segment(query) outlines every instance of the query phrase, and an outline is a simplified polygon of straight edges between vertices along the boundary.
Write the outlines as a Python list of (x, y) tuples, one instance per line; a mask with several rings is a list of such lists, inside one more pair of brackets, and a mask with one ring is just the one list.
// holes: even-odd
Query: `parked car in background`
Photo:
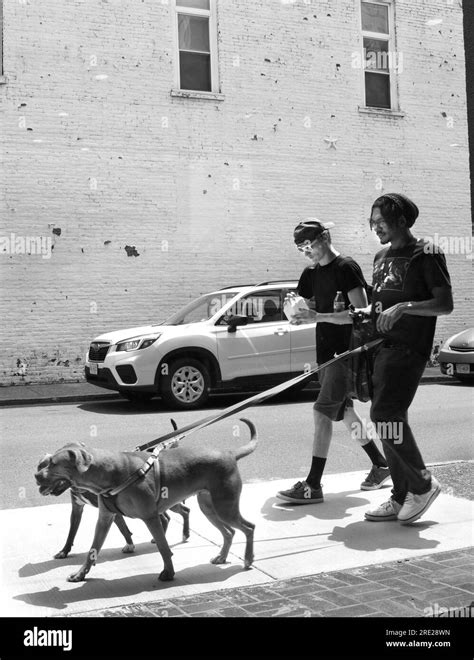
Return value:
[(291, 325), (283, 314), (283, 302), (287, 293), (296, 290), (297, 281), (274, 281), (253, 285), (231, 286), (208, 293), (192, 301), (162, 323), (104, 333), (93, 340), (86, 357), (85, 375), (88, 382), (120, 393), (132, 401), (144, 401), (158, 394), (171, 406), (183, 409), (196, 408), (204, 404), (211, 392), (239, 390), (264, 389), (301, 373), (310, 365), (315, 367), (315, 324)]
[(469, 328), (454, 335), (447, 340), (441, 349), (438, 358), (442, 374), (450, 375), (460, 380), (466, 381), (474, 379), (474, 328)]

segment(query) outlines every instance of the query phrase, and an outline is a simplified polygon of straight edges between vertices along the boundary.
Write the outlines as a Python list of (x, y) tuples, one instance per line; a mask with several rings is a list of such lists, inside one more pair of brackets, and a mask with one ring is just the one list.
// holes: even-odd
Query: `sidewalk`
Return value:
[(90, 546), (97, 513), (92, 507), (86, 507), (72, 555), (61, 561), (52, 557), (63, 545), (69, 525), (70, 504), (51, 505), (0, 511), (0, 527), (11, 532), (2, 536), (3, 573), (0, 616), (147, 617), (349, 617), (438, 616), (447, 608), (467, 608), (474, 599), (472, 529), (473, 461), (460, 461), (431, 467), (444, 489), (422, 520), (407, 527), (394, 522), (371, 523), (364, 520), (364, 510), (387, 499), (391, 486), (375, 491), (359, 491), (365, 471), (326, 475), (324, 481), (325, 503), (301, 506), (287, 505), (275, 498), (276, 491), (287, 486), (291, 479), (244, 484), (241, 502), (242, 515), (256, 523), (254, 567), (243, 571), (244, 536), (237, 531), (227, 565), (209, 564), (221, 541), (219, 533), (201, 513), (193, 498), (187, 502), (191, 509), (191, 537), (188, 543), (181, 543), (181, 519), (173, 514), (167, 536), (173, 552), (176, 574), (174, 582), (160, 583), (157, 579), (162, 563), (142, 521), (128, 521), (136, 547), (134, 555), (120, 553), (124, 541), (114, 525), (97, 563), (84, 583), (68, 583), (66, 577), (78, 568)]
[[(28, 385), (21, 385), (0, 387), (0, 406), (21, 405), (29, 405), (37, 403), (66, 402), (77, 402), (90, 400), (113, 399), (122, 399), (121, 395), (114, 391), (101, 388), (85, 382), (78, 383), (63, 383)], [(452, 382), (452, 378), (441, 373), (438, 367), (427, 367), (421, 383)], [(306, 389), (317, 388), (317, 383), (310, 383)]]

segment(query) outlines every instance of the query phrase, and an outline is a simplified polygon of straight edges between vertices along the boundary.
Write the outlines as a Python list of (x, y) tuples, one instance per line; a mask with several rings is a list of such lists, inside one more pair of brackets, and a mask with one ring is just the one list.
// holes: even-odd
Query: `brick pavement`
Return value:
[(108, 608), (69, 616), (106, 617), (350, 617), (419, 617), (428, 616), (427, 608), (432, 608), (438, 617), (440, 608), (466, 608), (474, 599), (474, 547), (439, 553), (410, 559), (341, 571), (327, 572), (309, 576), (277, 581), (265, 585), (221, 590), (198, 595), (159, 600), (146, 603)]

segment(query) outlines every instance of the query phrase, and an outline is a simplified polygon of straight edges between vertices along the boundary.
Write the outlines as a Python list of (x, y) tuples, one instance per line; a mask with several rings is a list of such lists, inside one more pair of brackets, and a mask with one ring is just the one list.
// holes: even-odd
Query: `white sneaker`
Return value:
[(409, 491), (406, 497), (403, 505), (398, 515), (399, 521), (403, 524), (408, 524), (414, 522), (419, 519), (428, 508), (429, 508), (441, 491), (440, 483), (433, 477), (431, 479), (431, 489), (427, 492), (423, 494), (415, 494)]
[(365, 513), (365, 517), (367, 520), (376, 522), (381, 521), (397, 520), (398, 514), (402, 507), (399, 503), (392, 499), (390, 499), (372, 510), (370, 510)]

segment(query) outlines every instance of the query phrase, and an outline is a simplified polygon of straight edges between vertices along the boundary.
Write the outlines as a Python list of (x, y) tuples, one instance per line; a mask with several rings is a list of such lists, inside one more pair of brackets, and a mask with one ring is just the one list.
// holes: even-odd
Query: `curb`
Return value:
[[(2, 389), (11, 390), (14, 388), (22, 389), (28, 387), (19, 385), (3, 388), (0, 387), (0, 407), (16, 406), (52, 403), (69, 403), (91, 401), (116, 400), (124, 400), (121, 395), (111, 390), (106, 393), (101, 394), (96, 392), (89, 394), (79, 394), (47, 395), (41, 396), (34, 393), (30, 396), (14, 398), (2, 398)], [(440, 374), (429, 374), (422, 377), (420, 384), (433, 383), (448, 383), (453, 382), (453, 378), (449, 376)], [(305, 389), (308, 391), (318, 389), (317, 383), (310, 383)], [(44, 387), (40, 385), (36, 387)]]

